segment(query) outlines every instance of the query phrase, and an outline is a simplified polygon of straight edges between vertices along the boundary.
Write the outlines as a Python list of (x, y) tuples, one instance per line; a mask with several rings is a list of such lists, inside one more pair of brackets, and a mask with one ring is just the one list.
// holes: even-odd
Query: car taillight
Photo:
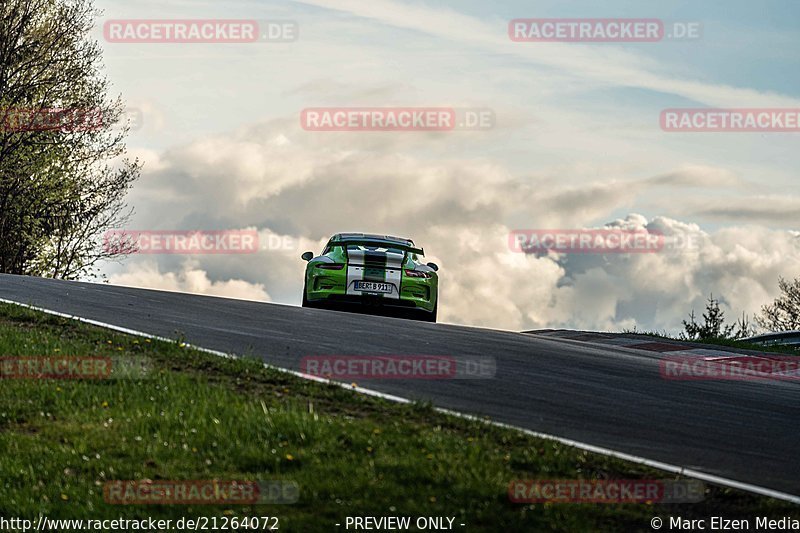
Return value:
[(431, 278), (431, 274), (427, 272), (416, 271), (412, 270), (405, 270), (405, 273), (407, 277), (418, 278)]
[(318, 264), (317, 263), (316, 268), (327, 270), (341, 270), (344, 268), (344, 264), (337, 264), (321, 263), (323, 264)]

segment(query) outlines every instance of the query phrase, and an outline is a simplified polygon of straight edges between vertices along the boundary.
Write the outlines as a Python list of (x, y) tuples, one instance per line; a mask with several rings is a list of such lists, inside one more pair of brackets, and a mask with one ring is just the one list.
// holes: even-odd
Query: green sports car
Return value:
[(303, 307), (328, 307), (354, 305), (365, 307), (408, 311), (425, 320), (435, 322), (437, 318), (438, 302), (438, 266), (433, 263), (422, 264), (423, 249), (415, 247), (413, 240), (393, 237), (359, 233), (341, 233), (333, 236), (318, 257), (312, 252), (303, 253), (302, 259), (308, 262), (306, 269), (302, 303)]

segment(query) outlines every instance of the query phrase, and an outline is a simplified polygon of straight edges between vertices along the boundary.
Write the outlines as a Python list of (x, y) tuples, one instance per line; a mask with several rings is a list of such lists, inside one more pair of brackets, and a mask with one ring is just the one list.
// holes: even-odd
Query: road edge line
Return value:
[[(650, 459), (566, 438), (539, 432), (500, 422), (444, 408), (433, 407), (436, 412), (519, 432), (531, 436), (559, 443), (582, 450), (705, 481), (719, 485), (769, 497), (800, 505), (800, 496), (790, 494), (759, 486), (722, 477), (696, 470)], [(107, 323), (18, 302), (0, 297), (0, 303), (16, 305), (55, 316), (61, 317), (127, 334), (171, 343), (175, 340)], [(264, 367), (311, 381), (336, 385), (344, 389), (398, 403), (410, 404), (413, 400), (357, 386), (350, 385), (272, 365), (262, 361)], [(217, 350), (185, 343), (183, 346), (213, 355), (235, 360), (236, 356)]]

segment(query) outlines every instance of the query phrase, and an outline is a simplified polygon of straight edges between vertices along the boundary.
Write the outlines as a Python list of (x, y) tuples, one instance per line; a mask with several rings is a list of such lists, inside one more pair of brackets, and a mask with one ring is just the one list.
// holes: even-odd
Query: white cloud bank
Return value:
[(127, 271), (113, 275), (111, 281), (117, 285), (214, 296), (261, 301), (271, 301), (271, 299), (261, 283), (252, 283), (238, 279), (232, 279), (224, 281), (211, 281), (206, 271), (192, 265), (193, 261), (186, 261), (178, 271), (162, 272), (157, 264), (153, 262), (138, 262), (131, 266)]
[[(199, 229), (258, 228), (265, 242), (269, 235), (292, 237), (292, 245), (266, 249), (255, 255), (197, 256), (188, 262), (177, 256), (130, 258), (122, 271), (110, 273), (111, 283), (299, 304), (304, 264), (298, 257), (307, 248), (318, 252), (327, 237), (340, 231), (364, 231), (408, 236), (427, 249), (429, 259), (442, 265), (440, 320), (515, 330), (555, 327), (617, 330), (624, 327), (675, 330), (693, 307), (700, 311), (710, 291), (721, 298), (731, 320), (743, 310), (752, 313), (775, 296), (778, 276), (797, 277), (800, 240), (792, 232), (751, 225), (746, 212), (735, 214), (738, 226), (709, 232), (677, 219), (683, 209), (665, 204), (648, 218), (633, 214), (616, 221), (614, 213), (632, 212), (647, 195), (663, 198), (700, 187), (748, 188), (726, 169), (697, 166), (678, 167), (672, 172), (642, 179), (558, 184), (514, 177), (502, 166), (480, 157), (429, 160), (414, 155), (435, 137), (428, 134), (316, 133), (302, 131), (294, 120), (277, 120), (237, 130), (234, 134), (203, 139), (159, 153), (158, 166), (147, 168), (130, 201), (143, 213), (136, 221), (137, 229)], [(575, 228), (601, 226), (611, 219), (611, 226), (657, 230), (669, 235), (692, 236), (697, 246), (680, 252), (621, 255), (592, 254), (536, 257), (508, 250), (508, 231), (520, 228)]]

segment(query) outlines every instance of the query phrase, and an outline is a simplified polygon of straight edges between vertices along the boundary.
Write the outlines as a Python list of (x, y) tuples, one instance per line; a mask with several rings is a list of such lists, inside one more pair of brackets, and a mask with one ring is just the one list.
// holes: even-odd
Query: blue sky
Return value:
[[(774, 296), (777, 275), (798, 276), (797, 226), (800, 221), (800, 200), (796, 194), (800, 133), (669, 133), (659, 129), (660, 110), (673, 107), (800, 108), (800, 4), (792, 1), (658, 2), (409, 2), (389, 0), (308, 0), (304, 2), (239, 1), (235, 2), (98, 1), (106, 19), (232, 18), (298, 21), (301, 37), (294, 43), (220, 44), (126, 44), (102, 42), (109, 77), (131, 107), (141, 110), (144, 125), (129, 136), (129, 151), (145, 160), (145, 172), (131, 197), (138, 227), (194, 229), (202, 225), (246, 227), (288, 235), (312, 247), (336, 231), (369, 230), (412, 234), (451, 268), (454, 295), (443, 311), (450, 321), (512, 328), (559, 325), (606, 328), (632, 325), (667, 329), (694, 305), (699, 307), (709, 292), (728, 292), (731, 312), (755, 311)], [(666, 258), (646, 267), (675, 283), (674, 295), (652, 294), (646, 280), (625, 281), (653, 258), (576, 260), (506, 257), (503, 232), (512, 227), (600, 227), (621, 218), (647, 225), (660, 217), (676, 231), (700, 232), (710, 243), (697, 257)], [(300, 268), (291, 254), (265, 256), (281, 277), (235, 260), (139, 258), (106, 269), (114, 281), (180, 290), (207, 291), (293, 303), (299, 300)], [(301, 109), (322, 106), (425, 106), (490, 107), (497, 115), (496, 127), (488, 131), (431, 135), (420, 133), (312, 133), (298, 128)], [(655, 18), (702, 23), (702, 39), (651, 43), (513, 43), (506, 34), (510, 18)], [(451, 247), (454, 234), (491, 252), (488, 265), (499, 270), (510, 302), (482, 313), (469, 307), (476, 295), (459, 249)], [(411, 191), (366, 206), (356, 200), (366, 186), (393, 192), (400, 182)], [(579, 291), (562, 289), (588, 283), (610, 288), (608, 301), (589, 306)], [(544, 288), (516, 294), (514, 284), (541, 275)], [(337, 210), (358, 212), (366, 228), (340, 227), (349, 220)], [(337, 205), (324, 200), (325, 195), (343, 195)]]

